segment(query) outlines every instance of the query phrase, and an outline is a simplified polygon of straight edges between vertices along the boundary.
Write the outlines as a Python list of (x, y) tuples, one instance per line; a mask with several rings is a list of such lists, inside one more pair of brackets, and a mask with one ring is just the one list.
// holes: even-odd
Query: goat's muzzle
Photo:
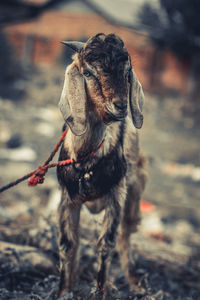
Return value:
[(115, 107), (115, 108), (119, 113), (124, 114), (127, 112), (127, 102), (122, 101), (118, 100), (119, 101), (114, 101), (113, 103)]
[(108, 123), (116, 121), (120, 121), (126, 118), (127, 114), (128, 114), (127, 109), (127, 101), (117, 100), (113, 100), (111, 106), (109, 106), (106, 113), (109, 120)]

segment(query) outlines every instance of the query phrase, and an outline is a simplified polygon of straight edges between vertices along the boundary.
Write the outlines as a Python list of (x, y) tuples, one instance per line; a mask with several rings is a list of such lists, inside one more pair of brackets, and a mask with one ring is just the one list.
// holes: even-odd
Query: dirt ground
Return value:
[[(120, 266), (117, 252), (113, 253), (111, 268), (109, 277), (110, 295), (108, 299), (179, 299), (196, 300), (200, 299), (200, 216), (199, 199), (200, 165), (199, 139), (200, 135), (199, 126), (199, 111), (192, 102), (179, 96), (175, 98), (146, 95), (145, 118), (144, 126), (140, 131), (140, 141), (143, 151), (149, 162), (149, 180), (141, 204), (142, 220), (138, 233), (133, 236), (131, 241), (132, 255), (135, 262), (135, 273), (139, 286), (144, 288), (144, 293), (130, 291), (126, 283), (123, 272)], [(28, 187), (26, 181), (0, 195), (0, 299), (33, 300), (52, 300), (58, 284), (58, 258), (56, 244), (56, 234), (55, 217), (60, 195), (55, 169), (48, 171), (45, 181), (42, 185), (32, 188)], [(28, 79), (15, 83), (26, 91), (24, 100), (12, 101), (8, 99), (0, 99), (0, 187), (34, 169), (46, 159), (60, 137), (63, 121), (57, 106), (62, 89), (64, 69), (57, 67), (34, 72)], [(102, 216), (91, 216), (85, 207), (81, 214), (81, 239), (79, 271), (73, 299), (99, 299), (94, 290), (97, 266), (95, 242), (97, 238)]]

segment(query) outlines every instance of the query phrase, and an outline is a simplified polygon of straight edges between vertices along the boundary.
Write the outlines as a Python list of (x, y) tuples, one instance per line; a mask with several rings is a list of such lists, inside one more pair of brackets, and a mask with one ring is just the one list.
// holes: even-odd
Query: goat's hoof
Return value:
[(94, 286), (91, 290), (91, 292), (92, 300), (102, 300), (103, 298), (103, 294), (104, 294), (103, 290), (99, 289), (98, 289), (95, 287)]
[(141, 286), (139, 278), (136, 274), (135, 275), (132, 269), (132, 272), (129, 272), (129, 276), (128, 281), (130, 291), (135, 295), (139, 296), (140, 297), (145, 295), (146, 294), (146, 290)]
[[(91, 294), (92, 298), (90, 299), (95, 300), (107, 300), (108, 298), (108, 296), (110, 296), (110, 294), (108, 286), (105, 286), (101, 289), (95, 287), (91, 289)], [(111, 298), (112, 297), (109, 297), (110, 300)]]
[(143, 288), (136, 285), (132, 285), (134, 284), (130, 285), (130, 289), (131, 293), (132, 293), (136, 296), (140, 297), (146, 295), (146, 290)]
[(73, 296), (74, 298), (73, 294), (72, 290), (71, 292), (59, 293), (61, 295), (57, 297), (57, 300), (70, 300), (74, 299)]

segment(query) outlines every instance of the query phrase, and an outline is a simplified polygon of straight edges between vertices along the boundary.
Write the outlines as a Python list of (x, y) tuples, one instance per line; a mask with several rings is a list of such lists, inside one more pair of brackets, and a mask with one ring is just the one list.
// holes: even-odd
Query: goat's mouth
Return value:
[(114, 113), (108, 110), (107, 109), (106, 114), (105, 123), (108, 124), (110, 123), (124, 120), (127, 116), (128, 113), (127, 110), (125, 110), (122, 112)]

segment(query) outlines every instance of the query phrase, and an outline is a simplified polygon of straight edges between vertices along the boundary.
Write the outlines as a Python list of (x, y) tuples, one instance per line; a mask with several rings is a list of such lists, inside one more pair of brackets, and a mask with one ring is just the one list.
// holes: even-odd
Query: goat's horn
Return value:
[(63, 44), (68, 46), (74, 50), (74, 51), (78, 52), (83, 48), (84, 44), (83, 42), (75, 41), (61, 41), (62, 44), (63, 42)]

